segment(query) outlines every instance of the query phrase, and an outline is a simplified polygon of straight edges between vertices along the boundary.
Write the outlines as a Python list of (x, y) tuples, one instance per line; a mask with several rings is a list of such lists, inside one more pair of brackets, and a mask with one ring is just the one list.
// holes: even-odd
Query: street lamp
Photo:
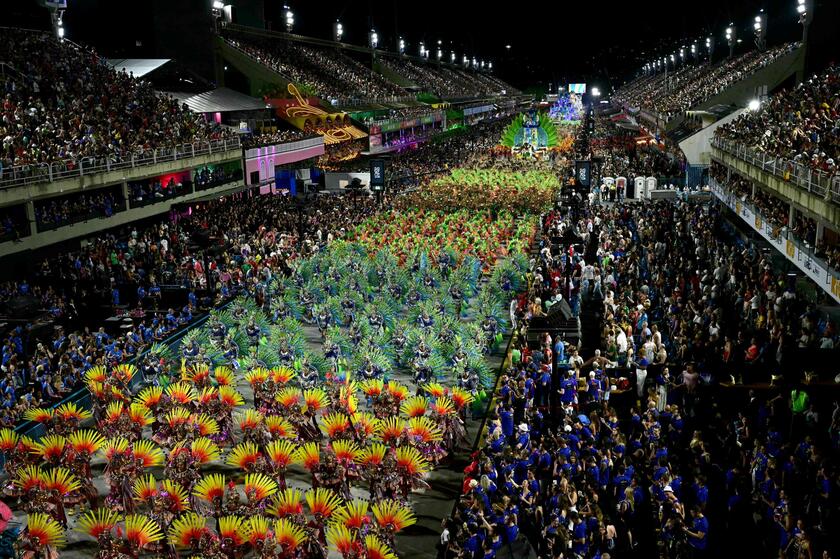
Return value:
[(370, 48), (375, 49), (377, 48), (379, 40), (378, 33), (374, 30), (376, 29), (371, 29), (371, 30), (369, 34), (369, 44)]
[(591, 90), (591, 94), (593, 98), (599, 98), (601, 95), (600, 89), (597, 87), (593, 87)]
[(288, 5), (284, 5), (283, 7), (285, 20), (285, 24), (287, 33), (291, 33), (294, 23), (294, 15)]
[(405, 48), (406, 44), (403, 38), (401, 36), (398, 41), (398, 51), (401, 56), (405, 53)]
[(424, 42), (421, 41), (419, 44), (419, 57), (424, 58), (426, 54), (426, 50), (425, 47)]
[(706, 38), (706, 46), (708, 53), (710, 63), (712, 60), (714, 55), (715, 43), (715, 39), (712, 35)]
[(334, 34), (334, 38), (336, 42), (341, 42), (343, 35), (343, 24), (339, 21), (337, 19), (333, 26)]

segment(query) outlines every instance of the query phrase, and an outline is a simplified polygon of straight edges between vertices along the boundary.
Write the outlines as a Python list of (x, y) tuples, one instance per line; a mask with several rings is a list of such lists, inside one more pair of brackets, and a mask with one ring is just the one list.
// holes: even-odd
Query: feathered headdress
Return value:
[(161, 484), (161, 494), (165, 493), (168, 497), (168, 501), (169, 511), (176, 514), (182, 513), (190, 508), (189, 501), (189, 496), (183, 486), (172, 481), (173, 480), (166, 479)]
[(261, 501), (273, 495), (278, 491), (278, 487), (277, 483), (266, 475), (261, 473), (250, 473), (245, 476), (244, 484), (244, 488), (246, 495), (252, 495), (253, 500), (257, 501)]
[(368, 412), (357, 412), (351, 416), (351, 421), (358, 435), (365, 439), (377, 434), (380, 428), (380, 420), (378, 419), (372, 414)]
[(350, 421), (346, 415), (339, 413), (332, 413), (323, 416), (322, 420), (321, 429), (329, 438), (331, 440), (339, 438), (347, 433), (350, 427)]
[(228, 366), (218, 366), (214, 369), (213, 373), (216, 383), (220, 388), (225, 387), (231, 387), (235, 384), (234, 373)]
[(294, 463), (294, 459), (295, 453), (298, 447), (295, 443), (285, 439), (280, 439), (272, 442), (267, 445), (265, 449), (265, 454), (269, 461), (277, 467), (285, 468)]
[(252, 387), (258, 385), (262, 385), (269, 377), (269, 371), (264, 368), (255, 368), (248, 372), (244, 375), (246, 380)]
[(28, 465), (17, 470), (14, 484), (18, 487), (25, 493), (37, 488), (42, 488), (45, 486), (46, 478), (46, 474), (40, 467), (32, 465)]
[(92, 418), (92, 412), (79, 408), (77, 404), (73, 402), (68, 402), (55, 409), (55, 417), (61, 421), (70, 422), (80, 422)]
[(359, 463), (364, 466), (376, 466), (382, 463), (388, 450), (387, 446), (381, 443), (373, 443), (368, 447), (362, 449), (359, 455), (358, 460)]
[(224, 539), (229, 539), (237, 546), (241, 545), (247, 541), (247, 525), (243, 518), (236, 516), (226, 516), (219, 519), (219, 535)]
[(403, 469), (408, 473), (412, 475), (423, 475), (429, 472), (429, 468), (428, 464), (419, 451), (413, 447), (404, 446), (396, 449), (396, 459), (397, 467)]
[(66, 442), (65, 437), (58, 435), (49, 435), (42, 438), (36, 445), (36, 453), (40, 455), (44, 461), (55, 464), (60, 460), (64, 453)]
[(279, 392), (276, 397), (277, 402), (284, 407), (288, 408), (300, 404), (303, 399), (303, 395), (300, 390), (291, 387), (287, 387)]
[(308, 506), (313, 515), (319, 516), (325, 518), (330, 518), (333, 514), (341, 505), (341, 499), (333, 490), (325, 488), (316, 488), (306, 491), (305, 498)]
[(281, 416), (275, 415), (265, 417), (265, 425), (274, 439), (283, 438), (293, 439), (297, 438), (297, 433), (292, 423)]
[(345, 463), (352, 463), (356, 462), (361, 453), (361, 452), (358, 446), (355, 442), (348, 440), (336, 440), (329, 443), (337, 459)]
[(440, 383), (431, 382), (426, 384), (422, 387), (424, 391), (432, 397), (437, 398), (446, 395), (446, 390)]
[(136, 426), (142, 428), (152, 424), (154, 419), (150, 410), (145, 405), (138, 403), (132, 403), (128, 412), (129, 417)]
[(162, 399), (163, 389), (161, 386), (149, 386), (140, 391), (134, 399), (135, 403), (141, 404), (151, 410), (155, 409)]
[(457, 387), (453, 387), (451, 393), (451, 399), (456, 408), (460, 410), (474, 401), (474, 396), (470, 393), (464, 390)]
[(250, 431), (259, 427), (264, 421), (264, 415), (254, 409), (247, 409), (240, 414), (238, 419), (239, 425), (242, 431)]
[(120, 519), (120, 515), (116, 512), (107, 508), (101, 508), (94, 510), (90, 510), (83, 516), (79, 518), (74, 529), (88, 535), (97, 540), (103, 535), (110, 532)]
[(322, 388), (306, 389), (303, 394), (305, 407), (303, 411), (315, 413), (327, 407), (330, 403), (329, 398), (326, 393)]
[(260, 456), (258, 448), (252, 442), (243, 442), (234, 447), (228, 456), (226, 462), (228, 465), (235, 466), (246, 471), (248, 471), (255, 466)]
[(442, 396), (436, 399), (432, 406), (432, 410), (439, 415), (444, 416), (456, 413), (456, 411), (453, 402), (448, 397)]
[(124, 538), (130, 544), (132, 548), (139, 549), (145, 548), (148, 544), (156, 542), (163, 539), (163, 534), (157, 523), (147, 516), (136, 514), (126, 517), (124, 521), (125, 527), (125, 533)]
[(406, 426), (406, 422), (401, 417), (393, 416), (381, 421), (380, 424), (379, 436), (385, 444), (391, 445), (395, 445), (405, 430)]
[(91, 456), (99, 450), (105, 443), (105, 438), (98, 433), (92, 430), (80, 430), (69, 435), (67, 440), (71, 448), (78, 453), (86, 453)]
[(299, 489), (287, 488), (275, 494), (271, 503), (266, 509), (269, 514), (277, 518), (284, 518), (302, 513), (302, 493)]
[(54, 416), (54, 410), (42, 408), (30, 408), (24, 413), (23, 417), (25, 420), (40, 423), (47, 423), (53, 420)]
[(381, 541), (373, 534), (367, 534), (364, 539), (366, 550), (366, 559), (398, 559), (396, 554), (384, 543)]
[(51, 517), (42, 513), (30, 513), (27, 518), (27, 524), (26, 531), (31, 542), (39, 549), (49, 546), (60, 548), (66, 544), (66, 540), (63, 528)]
[(332, 524), (328, 526), (326, 536), (329, 544), (343, 556), (350, 555), (354, 549), (354, 539), (349, 529), (342, 524)]
[(199, 435), (203, 437), (219, 433), (220, 429), (217, 421), (205, 413), (199, 415), (193, 414), (190, 419), (190, 420), (197, 430)]
[(44, 481), (44, 488), (48, 491), (55, 491), (61, 496), (65, 496), (80, 489), (81, 485), (80, 481), (70, 471), (62, 467), (52, 469), (45, 474)]
[(271, 377), (273, 381), (277, 384), (286, 384), (296, 377), (296, 373), (293, 369), (286, 367), (278, 367), (271, 370)]
[(356, 500), (345, 503), (345, 505), (335, 512), (332, 518), (333, 523), (338, 523), (352, 530), (359, 530), (371, 520), (367, 517), (369, 506), (369, 502)]
[(429, 417), (415, 417), (409, 420), (407, 432), (410, 436), (419, 438), (422, 442), (427, 443), (435, 441), (440, 441), (443, 437), (442, 433), (435, 423)]
[(191, 385), (184, 382), (180, 382), (169, 385), (164, 392), (169, 398), (169, 399), (177, 404), (185, 405), (195, 401), (196, 397), (195, 389)]
[(311, 471), (318, 467), (320, 460), (320, 451), (317, 443), (313, 442), (308, 442), (298, 448), (294, 456), (294, 461), (303, 464), (305, 468)]
[(287, 519), (279, 519), (274, 524), (274, 529), (275, 539), (278, 545), (280, 545), (286, 554), (292, 553), (296, 549), (302, 545), (307, 540), (305, 531), (301, 528)]
[(193, 512), (189, 512), (173, 521), (167, 535), (169, 542), (178, 548), (183, 549), (189, 549), (197, 547), (200, 540), (206, 529), (205, 525), (206, 523), (205, 518)]
[(150, 440), (141, 440), (133, 443), (132, 452), (135, 460), (142, 460), (142, 467), (146, 468), (163, 465), (165, 458), (165, 453)]
[(202, 437), (193, 441), (190, 446), (190, 451), (193, 457), (199, 465), (205, 465), (219, 459), (220, 455), (220, 449), (214, 442), (207, 438)]
[(378, 397), (382, 392), (384, 388), (384, 381), (377, 379), (369, 379), (359, 383), (362, 393), (371, 398)]
[(203, 477), (197, 482), (193, 489), (193, 495), (207, 502), (211, 503), (216, 499), (223, 499), (227, 483), (224, 475), (220, 474), (211, 474)]
[(259, 516), (251, 516), (247, 521), (246, 531), (248, 540), (248, 542), (255, 547), (259, 541), (265, 541), (270, 535), (269, 521), (265, 517)]
[(422, 416), (427, 412), (429, 401), (423, 396), (414, 396), (403, 401), (400, 407), (400, 412), (409, 418)]
[(229, 408), (233, 408), (241, 406), (245, 403), (243, 396), (234, 388), (230, 386), (223, 385), (218, 388), (219, 394), (219, 398), (222, 404), (223, 404)]
[(7, 453), (9, 452), (17, 446), (19, 439), (19, 435), (13, 430), (8, 428), (0, 429), (0, 452)]
[(401, 402), (407, 398), (409, 392), (407, 387), (393, 380), (388, 382), (386, 388), (388, 392), (397, 402)]
[(373, 515), (379, 527), (390, 527), (393, 532), (398, 532), (409, 526), (415, 524), (417, 520), (413, 512), (405, 505), (397, 501), (389, 499), (372, 504)]
[(158, 494), (157, 482), (154, 476), (151, 474), (145, 477), (141, 477), (136, 480), (133, 485), (133, 491), (135, 500), (142, 502), (152, 501)]

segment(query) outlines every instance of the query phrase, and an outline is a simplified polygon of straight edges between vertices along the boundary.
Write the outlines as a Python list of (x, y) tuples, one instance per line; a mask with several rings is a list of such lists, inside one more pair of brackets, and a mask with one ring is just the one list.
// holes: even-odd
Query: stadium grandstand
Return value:
[(722, 558), (830, 559), (840, 553), (835, 531), (840, 510), (840, 70), (834, 61), (838, 24), (820, 0), (768, 0), (760, 12), (747, 0), (672, 3), (650, 10), (585, 3), (494, 7), (476, 3), (368, 3), (237, 0), (125, 3), (36, 0), (10, 4), (0, 35), (0, 262), (0, 558), (49, 559), (691, 559)]

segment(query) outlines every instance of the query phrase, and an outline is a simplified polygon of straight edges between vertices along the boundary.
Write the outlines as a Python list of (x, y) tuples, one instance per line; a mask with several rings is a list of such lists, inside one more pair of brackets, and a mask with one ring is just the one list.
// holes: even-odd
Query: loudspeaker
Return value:
[(573, 316), (570, 306), (565, 299), (563, 299), (551, 306), (546, 318), (548, 319), (549, 323), (553, 323), (557, 318), (557, 314), (561, 315), (563, 320), (570, 320)]

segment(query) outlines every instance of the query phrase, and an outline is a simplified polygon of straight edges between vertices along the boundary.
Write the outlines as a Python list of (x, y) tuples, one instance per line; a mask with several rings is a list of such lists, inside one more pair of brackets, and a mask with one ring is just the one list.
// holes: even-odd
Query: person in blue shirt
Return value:
[(694, 549), (701, 552), (705, 551), (707, 547), (709, 526), (708, 520), (704, 516), (700, 507), (696, 505), (691, 509), (692, 521), (691, 525), (686, 527), (685, 531), (688, 538), (689, 545)]
[(572, 535), (572, 548), (573, 552), (581, 556), (585, 556), (587, 551), (588, 545), (587, 530), (586, 525), (577, 513), (572, 513), (573, 526)]
[(512, 439), (514, 432), (513, 411), (506, 407), (504, 408), (500, 406), (497, 412), (499, 416), (503, 435), (509, 440)]

